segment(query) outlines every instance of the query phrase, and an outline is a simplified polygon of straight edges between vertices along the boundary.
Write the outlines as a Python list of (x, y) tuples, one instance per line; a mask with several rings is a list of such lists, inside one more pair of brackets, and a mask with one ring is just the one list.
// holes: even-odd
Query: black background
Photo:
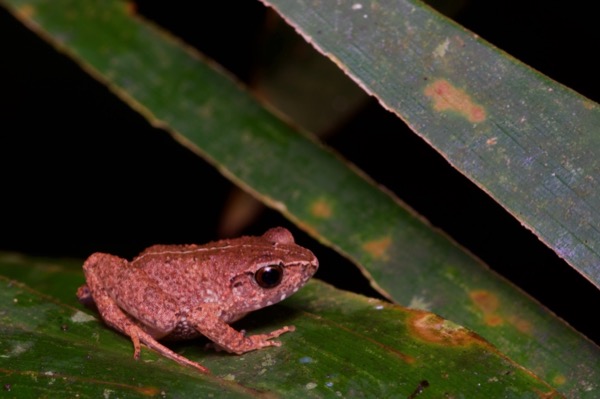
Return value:
[[(0, 249), (34, 255), (84, 258), (98, 250), (131, 257), (148, 245), (159, 243), (199, 243), (215, 239), (221, 210), (232, 186), (209, 165), (171, 139), (167, 133), (153, 127), (72, 62), (31, 33), (4, 10), (0, 8), (0, 179)], [(371, 101), (327, 139), (330, 145), (491, 266), (598, 343), (600, 338), (594, 315), (600, 296), (595, 288), (550, 251), (499, 206), (448, 165), (436, 152), (403, 126), (402, 122)], [(599, 35), (591, 2), (554, 3), (543, 1), (487, 1), (468, 1), (454, 19), (517, 58), (593, 100), (600, 101), (600, 64), (597, 58)], [(203, 2), (199, 13), (192, 2), (176, 1), (164, 2), (138, 1), (138, 12), (205, 53), (246, 83), (253, 79), (266, 10), (258, 1), (235, 2), (235, 13), (230, 2)], [(314, 250), (322, 261), (319, 276), (336, 285), (371, 295), (376, 295), (353, 265), (333, 270), (326, 265), (347, 262), (295, 229), (298, 241)], [(242, 233), (260, 233), (268, 227), (279, 224), (293, 228), (277, 213), (265, 210), (261, 218)], [(363, 140), (368, 129), (369, 141)]]

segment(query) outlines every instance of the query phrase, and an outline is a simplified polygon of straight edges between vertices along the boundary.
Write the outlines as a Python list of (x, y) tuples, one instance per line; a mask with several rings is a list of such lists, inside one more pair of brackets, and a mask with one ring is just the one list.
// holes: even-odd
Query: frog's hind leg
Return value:
[(178, 354), (161, 344), (150, 334), (142, 328), (135, 319), (128, 315), (106, 291), (102, 283), (107, 280), (103, 278), (105, 273), (113, 273), (113, 277), (120, 273), (115, 267), (128, 268), (127, 261), (111, 255), (97, 253), (88, 258), (83, 266), (86, 276), (87, 285), (81, 286), (77, 294), (86, 301), (90, 294), (102, 318), (108, 325), (131, 338), (134, 348), (134, 358), (139, 360), (140, 352), (140, 342), (162, 355), (183, 365), (192, 367), (204, 373), (210, 373), (207, 368)]
[(210, 372), (207, 368), (180, 355), (174, 352), (160, 343), (138, 325), (114, 303), (110, 297), (103, 293), (94, 297), (97, 306), (103, 316), (103, 318), (107, 324), (131, 338), (134, 348), (134, 358), (137, 360), (140, 356), (140, 343), (144, 344), (161, 355), (177, 362), (185, 366), (191, 367), (208, 374)]
[[(159, 339), (167, 335), (174, 330), (178, 322), (178, 306), (175, 300), (160, 289), (155, 281), (150, 278), (143, 270), (129, 263), (124, 259), (109, 254), (95, 253), (87, 259), (83, 266), (86, 278), (87, 286), (102, 315), (105, 319), (114, 312), (113, 308), (122, 310), (136, 322), (148, 333), (155, 338)], [(108, 297), (107, 302), (112, 302), (113, 306), (109, 309), (101, 309), (97, 298), (102, 293)], [(81, 297), (86, 298), (85, 287), (81, 287), (78, 293)], [(123, 331), (117, 324), (115, 328)]]

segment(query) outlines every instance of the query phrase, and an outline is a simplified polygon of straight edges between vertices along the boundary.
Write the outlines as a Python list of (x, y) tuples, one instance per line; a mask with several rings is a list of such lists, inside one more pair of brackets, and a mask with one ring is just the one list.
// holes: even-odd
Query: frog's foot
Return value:
[(88, 285), (84, 284), (78, 288), (76, 295), (80, 303), (87, 307), (91, 308), (95, 307), (95, 304), (92, 296), (91, 291)]
[(294, 331), (296, 327), (292, 326), (284, 326), (284, 327), (266, 334), (255, 335), (246, 337), (246, 338), (251, 340), (255, 349), (258, 349), (269, 346), (273, 346), (277, 347), (281, 346), (281, 342), (273, 339), (285, 333)]
[(272, 340), (282, 334), (295, 330), (294, 326), (287, 326), (271, 332), (267, 334), (261, 334), (248, 336), (243, 332), (238, 331), (222, 320), (218, 316), (221, 312), (217, 304), (213, 304), (209, 303), (195, 309), (186, 317), (190, 324), (200, 333), (215, 343), (215, 345), (228, 352), (237, 354), (241, 354), (252, 351), (271, 346), (280, 346), (281, 342)]
[(275, 338), (285, 333), (295, 331), (295, 326), (285, 326), (268, 334), (265, 335), (269, 337), (270, 338)]
[(246, 336), (244, 331), (238, 332), (237, 340), (233, 340), (226, 346), (215, 344), (215, 346), (226, 351), (237, 354), (241, 354), (267, 347), (273, 346), (277, 347), (281, 346), (281, 342), (273, 339), (287, 332), (295, 331), (295, 326), (286, 326), (267, 334), (261, 334)]
[[(173, 360), (182, 365), (194, 368), (203, 373), (209, 374), (210, 372), (207, 368), (178, 354), (161, 344), (147, 332), (142, 329), (134, 320), (118, 307), (116, 303), (107, 295), (103, 291), (99, 290), (92, 296), (104, 320), (108, 325), (130, 337), (134, 347), (134, 357), (136, 360), (140, 358), (141, 344), (142, 343), (166, 358)], [(80, 288), (83, 297), (87, 297), (87, 293), (82, 290), (89, 290), (89, 287)]]
[[(125, 324), (122, 330), (124, 334), (125, 334), (131, 338), (134, 348), (134, 359), (138, 360), (140, 358), (141, 348), (141, 343), (145, 344), (148, 347), (161, 355), (182, 365), (194, 368), (205, 374), (209, 374), (210, 372), (207, 368), (176, 353), (160, 343), (136, 324), (130, 320), (127, 322), (121, 324)], [(122, 313), (125, 318), (129, 318), (126, 314)]]
[[(263, 334), (247, 336), (244, 336), (243, 343), (238, 350), (245, 352), (256, 350), (266, 347), (273, 346), (277, 347), (281, 346), (281, 342), (273, 339), (285, 333), (293, 331), (296, 329), (292, 326), (286, 326), (267, 334)], [(241, 352), (235, 351), (236, 354)]]

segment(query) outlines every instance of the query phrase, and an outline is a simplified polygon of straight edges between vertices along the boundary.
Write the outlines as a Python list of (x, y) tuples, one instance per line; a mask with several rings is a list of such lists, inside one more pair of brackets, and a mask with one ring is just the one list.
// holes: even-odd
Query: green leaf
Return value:
[(263, 0), (265, 4), (271, 5), (314, 46), (331, 58), (368, 92), (378, 98), (384, 107), (394, 112), (459, 170), (489, 194), (560, 256), (600, 288), (600, 106), (512, 59), (417, 0), (398, 0), (381, 5), (374, 2), (339, 2)]
[[(329, 395), (376, 397), (406, 397), (420, 390), (433, 397), (519, 397), (523, 398), (556, 397), (561, 396), (532, 374), (509, 360), (478, 336), (431, 313), (403, 308), (353, 294), (343, 292), (315, 280), (291, 298), (278, 305), (253, 314), (244, 326), (250, 332), (275, 328), (284, 324), (296, 324), (297, 330), (281, 337), (283, 347), (265, 349), (239, 356), (201, 349), (197, 341), (178, 345), (178, 350), (188, 357), (209, 367), (214, 374), (208, 376), (186, 368), (144, 349), (139, 361), (133, 360), (130, 340), (110, 330), (86, 310), (68, 305), (75, 302), (74, 293), (77, 287), (66, 277), (63, 283), (55, 283), (71, 298), (65, 302), (40, 294), (24, 285), (0, 276), (0, 382), (17, 397), (38, 397), (46, 395), (65, 397), (127, 397), (160, 396), (270, 397), (272, 393), (287, 397), (321, 397)], [(46, 272), (28, 274), (37, 286), (47, 279), (58, 282), (72, 273), (70, 268), (60, 268), (60, 261), (52, 261)], [(0, 255), (0, 270), (11, 273), (19, 269), (35, 268), (44, 262)]]
[(395, 199), (311, 139), (297, 133), (259, 105), (234, 82), (218, 73), (197, 54), (133, 15), (125, 2), (105, 1), (91, 4), (68, 0), (1, 0), (25, 23), (61, 50), (68, 54), (151, 122), (168, 130), (178, 140), (213, 163), (224, 175), (297, 223), (316, 237), (356, 262), (380, 289), (398, 302), (428, 308), (476, 331), (517, 361), (570, 395), (583, 398), (597, 396), (600, 373), (600, 350), (534, 301), (488, 270), (468, 253), (406, 209)]

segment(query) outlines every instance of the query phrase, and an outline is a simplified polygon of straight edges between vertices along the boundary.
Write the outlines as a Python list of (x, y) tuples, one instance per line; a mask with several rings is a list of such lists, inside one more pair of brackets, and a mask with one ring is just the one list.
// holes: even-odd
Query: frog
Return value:
[(80, 302), (90, 307), (95, 307), (106, 324), (132, 339), (135, 360), (140, 358), (141, 344), (182, 365), (191, 367), (203, 373), (211, 373), (206, 367), (173, 351), (159, 341), (192, 339), (202, 336), (207, 337), (219, 349), (236, 355), (282, 344), (276, 338), (285, 333), (296, 330), (294, 326), (285, 326), (265, 334), (249, 335), (229, 325), (250, 313), (281, 301), (298, 291), (317, 271), (319, 263), (312, 251), (297, 244), (289, 230), (282, 227), (268, 229), (262, 236), (247, 236), (216, 241), (201, 245), (154, 245), (144, 250), (131, 261), (111, 254), (97, 252), (88, 257), (83, 264), (85, 284), (79, 287), (76, 294)]

